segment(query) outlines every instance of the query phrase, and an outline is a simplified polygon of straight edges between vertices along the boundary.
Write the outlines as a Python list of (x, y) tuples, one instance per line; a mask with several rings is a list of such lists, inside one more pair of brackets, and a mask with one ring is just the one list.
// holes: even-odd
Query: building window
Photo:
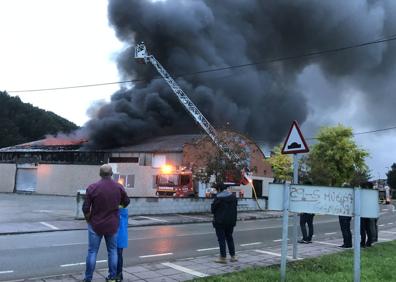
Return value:
[(135, 184), (135, 175), (128, 175), (114, 174), (113, 177), (114, 181), (115, 181), (119, 183), (125, 187), (123, 188), (134, 188)]

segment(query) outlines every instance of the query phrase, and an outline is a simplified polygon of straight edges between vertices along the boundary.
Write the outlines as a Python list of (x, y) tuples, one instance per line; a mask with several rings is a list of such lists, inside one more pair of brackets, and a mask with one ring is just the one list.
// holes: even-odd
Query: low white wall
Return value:
[[(128, 207), (129, 215), (150, 215), (161, 214), (184, 213), (191, 213), (210, 212), (210, 206), (214, 199), (200, 198), (130, 198), (131, 201)], [(257, 210), (259, 209), (255, 200), (253, 199), (245, 199), (238, 199), (238, 210), (241, 211)], [(258, 199), (258, 202), (261, 208), (265, 209), (267, 207), (267, 203), (265, 199)]]
[(0, 192), (7, 192), (12, 193), (14, 190), (15, 184), (16, 168), (16, 164), (14, 163), (12, 164), (0, 163), (0, 180), (1, 178), (0, 185)]

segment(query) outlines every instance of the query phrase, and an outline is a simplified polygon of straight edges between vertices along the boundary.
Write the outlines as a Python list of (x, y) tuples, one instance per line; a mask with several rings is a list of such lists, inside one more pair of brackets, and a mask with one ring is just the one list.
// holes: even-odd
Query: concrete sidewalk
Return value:
[[(219, 264), (212, 262), (217, 256), (211, 255), (180, 259), (166, 260), (159, 262), (141, 264), (124, 268), (124, 281), (166, 282), (171, 281), (184, 281), (206, 276), (220, 275), (240, 271), (247, 268), (254, 267), (262, 267), (280, 264), (280, 246), (269, 248), (263, 248), (257, 245), (257, 248), (253, 249), (237, 251), (237, 257), (240, 259), (236, 262), (227, 262), (227, 264)], [(306, 259), (333, 253), (347, 251), (338, 247), (342, 242), (341, 238), (336, 240), (315, 241), (311, 244), (305, 244), (299, 245), (298, 254), (298, 259)], [(16, 281), (31, 281), (51, 282), (68, 281), (81, 281), (83, 278), (83, 272), (78, 273), (48, 277), (34, 278), (23, 280), (13, 280)], [(97, 265), (93, 281), (104, 281), (107, 274), (107, 268), (102, 268)], [(380, 242), (396, 240), (396, 228), (381, 234)], [(289, 245), (289, 256), (292, 252), (292, 246)], [(294, 260), (290, 257), (288, 257), (289, 262)]]

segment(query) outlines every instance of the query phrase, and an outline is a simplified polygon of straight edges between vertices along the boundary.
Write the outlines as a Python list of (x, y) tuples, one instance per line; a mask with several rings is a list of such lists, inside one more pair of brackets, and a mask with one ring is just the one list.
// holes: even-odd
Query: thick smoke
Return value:
[(145, 42), (148, 49), (174, 78), (179, 75), (177, 82), (215, 128), (228, 128), (244, 133), (256, 140), (271, 145), (281, 141), (294, 119), (303, 124), (306, 120), (316, 97), (307, 95), (297, 80), (308, 67), (315, 66), (323, 75), (333, 91), (327, 89), (328, 96), (320, 95), (323, 115), (332, 114), (328, 110), (343, 103), (346, 93), (344, 85), (354, 88), (362, 98), (362, 110), (382, 108), (374, 122), (383, 124), (389, 122), (384, 110), (393, 108), (391, 91), (396, 84), (392, 78), (395, 73), (394, 42), (373, 45), (320, 56), (281, 61), (194, 75), (183, 75), (198, 71), (259, 62), (345, 46), (389, 36), (395, 33), (395, 4), (391, 1), (298, 1), (224, 0), (220, 1), (204, 0), (174, 0), (162, 1), (140, 0), (109, 0), (108, 12), (110, 24), (114, 27), (117, 35), (128, 47), (118, 58), (118, 66), (123, 78), (139, 80), (132, 89), (123, 88), (113, 95), (110, 103), (95, 109), (95, 115), (86, 125), (92, 146), (104, 148), (130, 144), (152, 136), (198, 132), (200, 129), (176, 98), (169, 87), (159, 76), (152, 65), (142, 65), (135, 62), (133, 56), (135, 43)]

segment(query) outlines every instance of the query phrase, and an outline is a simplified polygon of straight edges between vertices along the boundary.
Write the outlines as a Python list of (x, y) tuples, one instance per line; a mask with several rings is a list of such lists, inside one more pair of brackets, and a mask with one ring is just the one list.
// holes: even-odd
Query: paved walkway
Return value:
[[(268, 248), (262, 249), (258, 245), (256, 249), (237, 252), (238, 262), (229, 262), (226, 264), (217, 264), (212, 261), (217, 257), (213, 255), (171, 260), (165, 260), (161, 262), (147, 263), (124, 268), (124, 281), (166, 282), (171, 281), (186, 281), (196, 278), (229, 273), (239, 271), (252, 267), (262, 267), (271, 265), (280, 264), (280, 247)], [(339, 240), (331, 240), (309, 244), (299, 245), (298, 254), (300, 259), (310, 258), (333, 253), (345, 251), (337, 246), (343, 243)], [(23, 280), (14, 280), (17, 281), (39, 281), (43, 282), (64, 281), (81, 281), (83, 277), (83, 273), (75, 273), (77, 274), (59, 276), (38, 278)], [(380, 234), (380, 242), (396, 240), (396, 228)], [(95, 272), (93, 281), (104, 281), (107, 274), (107, 269), (100, 269)], [(289, 244), (289, 256), (292, 252), (292, 248)], [(293, 260), (290, 256), (287, 260), (291, 261)]]

